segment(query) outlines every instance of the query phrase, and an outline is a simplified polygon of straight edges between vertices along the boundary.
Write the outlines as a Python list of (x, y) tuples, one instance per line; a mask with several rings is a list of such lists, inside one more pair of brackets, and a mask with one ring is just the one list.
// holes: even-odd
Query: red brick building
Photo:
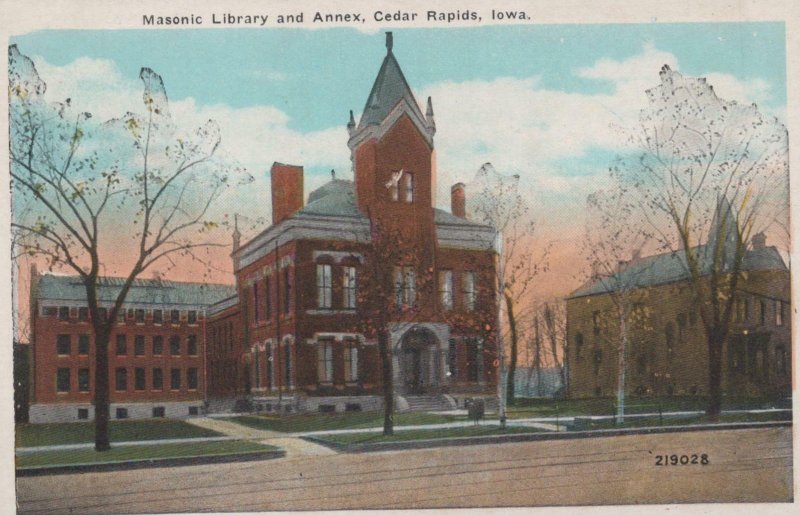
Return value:
[[(234, 293), (232, 286), (142, 279), (136, 281), (130, 290), (110, 337), (109, 372), (111, 391), (111, 416), (115, 418), (172, 417), (200, 414), (207, 391), (206, 367), (207, 311), (209, 305)], [(31, 275), (32, 376), (30, 422), (67, 421), (94, 418), (94, 337), (87, 306), (85, 288), (79, 277), (46, 273), (39, 275), (34, 268)], [(101, 308), (110, 310), (124, 280), (115, 278), (103, 278), (99, 292)]]
[[(331, 411), (380, 409), (383, 377), (375, 327), (365, 313), (387, 314), (397, 408), (454, 407), (461, 396), (492, 395), (496, 388), (495, 234), (492, 228), (469, 221), (465, 215), (465, 186), (459, 183), (452, 187), (451, 213), (435, 208), (436, 174), (434, 143), (435, 125), (431, 99), (423, 114), (394, 56), (389, 32), (387, 53), (357, 125), (351, 112), (348, 129), (355, 181), (335, 179), (310, 193), (305, 204), (303, 167), (276, 163), (271, 167), (272, 225), (246, 243), (235, 230), (232, 257), (236, 286), (138, 280), (131, 290), (110, 345), (111, 417), (185, 416), (199, 412), (204, 405), (211, 411), (235, 409), (237, 401), (254, 403), (257, 409), (289, 411)], [(32, 293), (34, 380), (31, 421), (92, 419), (93, 339), (87, 317), (83, 287), (77, 277), (34, 275)], [(378, 258), (375, 228), (380, 227), (390, 254), (401, 256), (383, 263)], [(106, 278), (100, 295), (108, 301), (115, 298), (120, 279)], [(370, 294), (383, 285), (388, 293), (379, 299)]]
[[(435, 125), (431, 99), (422, 113), (392, 51), (391, 34), (387, 34), (387, 52), (357, 125), (352, 115), (348, 127), (355, 181), (333, 179), (310, 193), (304, 206), (303, 167), (276, 163), (271, 168), (273, 225), (249, 241), (241, 244), (235, 233), (233, 257), (239, 303), (221, 306), (209, 325), (211, 335), (209, 368), (214, 379), (210, 388), (211, 397), (250, 391), (257, 405), (274, 410), (279, 403), (287, 409), (314, 410), (376, 409), (380, 407), (381, 367), (375, 331), (365, 327), (360, 302), (370, 297), (364, 289), (376, 286), (364, 277), (369, 266), (364, 261), (371, 248), (374, 227), (379, 226), (408, 251), (406, 262), (385, 263), (394, 282), (384, 305), (389, 314), (395, 390), (400, 396), (397, 407), (422, 401), (452, 406), (460, 396), (494, 391), (496, 354), (492, 337), (495, 324), (493, 229), (466, 220), (464, 184), (452, 186), (452, 214), (435, 208)], [(242, 346), (228, 346), (225, 327), (229, 319), (239, 319)], [(235, 364), (241, 367), (237, 373), (222, 372)]]

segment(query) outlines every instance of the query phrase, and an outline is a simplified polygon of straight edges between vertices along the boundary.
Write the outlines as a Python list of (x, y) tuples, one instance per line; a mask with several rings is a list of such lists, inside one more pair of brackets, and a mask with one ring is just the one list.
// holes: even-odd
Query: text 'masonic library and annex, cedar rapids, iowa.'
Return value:
[[(364, 322), (361, 302), (376, 302), (365, 289), (374, 287), (377, 276), (392, 281), (384, 306), (370, 306), (387, 311), (397, 409), (455, 407), (464, 397), (491, 396), (496, 389), (495, 232), (466, 218), (464, 184), (451, 187), (451, 213), (435, 208), (434, 114), (430, 98), (423, 114), (396, 60), (388, 32), (387, 52), (357, 125), (352, 114), (348, 126), (354, 181), (335, 178), (304, 197), (303, 167), (276, 163), (271, 167), (272, 225), (246, 243), (236, 229), (233, 235), (234, 286), (177, 282), (160, 279), (138, 279), (129, 293), (109, 342), (112, 418), (174, 417), (235, 409), (244, 401), (259, 409), (281, 412), (371, 410), (382, 408), (382, 370), (375, 328)], [(32, 352), (31, 422), (93, 419), (94, 340), (85, 303), (85, 290), (78, 277), (34, 272), (31, 280)], [(401, 246), (406, 260), (383, 263), (385, 274), (367, 261), (377, 226), (381, 228), (381, 244)], [(99, 295), (110, 305), (122, 280), (105, 278)]]

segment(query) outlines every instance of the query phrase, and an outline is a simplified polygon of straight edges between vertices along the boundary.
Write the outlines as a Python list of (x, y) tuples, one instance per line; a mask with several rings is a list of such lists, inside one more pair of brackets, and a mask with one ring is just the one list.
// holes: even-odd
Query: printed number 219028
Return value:
[(693, 454), (689, 455), (685, 454), (680, 455), (676, 454), (655, 455), (655, 466), (662, 466), (685, 465), (708, 465), (710, 462), (707, 454)]

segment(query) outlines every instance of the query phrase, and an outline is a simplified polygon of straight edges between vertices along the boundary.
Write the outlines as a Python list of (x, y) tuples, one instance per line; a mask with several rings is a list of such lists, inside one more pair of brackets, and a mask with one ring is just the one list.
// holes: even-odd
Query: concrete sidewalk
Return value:
[[(114, 446), (156, 445), (160, 444), (202, 442), (233, 440), (250, 440), (286, 448), (288, 457), (335, 454), (331, 449), (301, 439), (301, 437), (329, 434), (378, 433), (383, 431), (382, 427), (322, 430), (288, 433), (252, 428), (226, 420), (224, 416), (188, 418), (188, 423), (218, 432), (225, 436), (196, 438), (114, 442)], [(560, 432), (568, 430), (565, 426), (574, 422), (574, 415), (563, 417), (538, 417), (514, 419), (507, 419), (507, 426), (521, 426), (534, 428), (549, 432)], [(457, 421), (437, 424), (395, 426), (394, 431), (406, 431), (457, 428), (468, 427), (476, 425), (473, 421)], [(60, 445), (16, 448), (16, 454), (47, 451), (84, 449), (93, 447), (94, 443)], [(721, 414), (768, 413), (792, 412), (787, 409), (763, 409), (759, 410), (724, 410)], [(666, 419), (680, 417), (702, 415), (704, 411), (682, 411), (680, 412), (665, 412), (660, 415)], [(614, 415), (586, 415), (577, 417), (592, 420), (607, 420), (614, 419)], [(626, 415), (627, 419), (659, 416), (658, 412)], [(499, 421), (495, 419), (483, 420), (479, 425), (493, 427), (499, 426)]]

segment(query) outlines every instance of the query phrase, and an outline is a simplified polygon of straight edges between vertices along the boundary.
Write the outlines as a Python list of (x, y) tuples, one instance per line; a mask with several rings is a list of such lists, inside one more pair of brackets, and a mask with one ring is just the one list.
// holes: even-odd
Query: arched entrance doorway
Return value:
[(401, 377), (404, 393), (415, 394), (432, 393), (439, 385), (438, 341), (434, 333), (425, 327), (415, 326), (406, 332), (401, 341), (400, 348)]

